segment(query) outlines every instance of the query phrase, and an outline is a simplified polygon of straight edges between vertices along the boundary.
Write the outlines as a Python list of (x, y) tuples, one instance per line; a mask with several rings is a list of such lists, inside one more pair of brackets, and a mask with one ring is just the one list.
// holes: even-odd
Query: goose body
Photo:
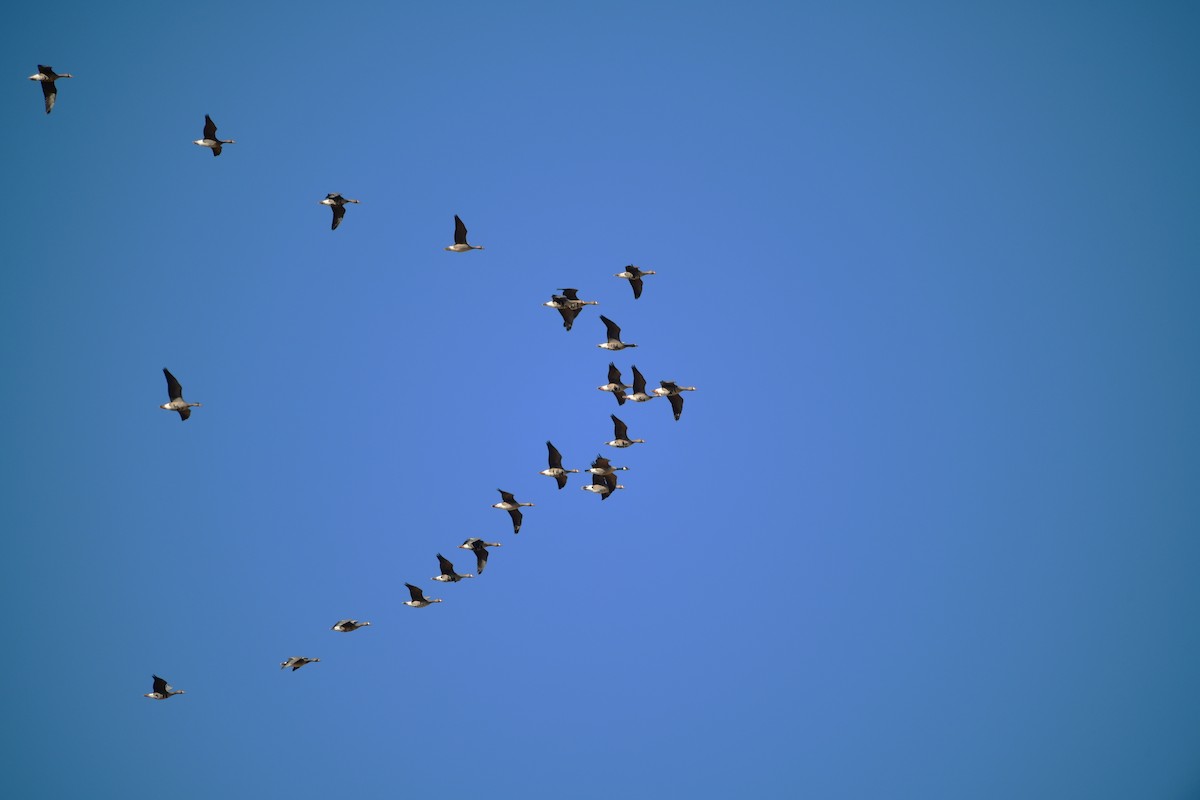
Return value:
[(372, 622), (366, 621), (359, 621), (351, 619), (342, 619), (335, 623), (330, 629), (338, 632), (351, 632), (362, 627), (370, 626)]
[(617, 483), (614, 475), (611, 474), (607, 475), (594, 475), (592, 485), (587, 485), (580, 487), (584, 490), (592, 492), (601, 496), (602, 501), (607, 499), (608, 496), (618, 489), (624, 489), (625, 487)]
[(580, 300), (577, 296), (578, 289), (573, 288), (559, 289), (563, 293), (552, 295), (551, 300), (542, 305), (558, 310), (563, 318), (563, 325), (566, 330), (570, 331), (574, 321), (585, 305), (599, 305), (598, 301), (588, 301)]
[(620, 371), (613, 362), (610, 362), (608, 370), (608, 383), (597, 387), (598, 391), (611, 392), (615, 397), (619, 406), (624, 404), (626, 397), (624, 390), (630, 386), (623, 384)]
[(405, 586), (409, 589), (411, 600), (403, 602), (405, 605), (416, 608), (421, 608), (426, 607), (434, 603), (441, 603), (442, 599), (427, 599), (420, 588), (406, 582)]
[(642, 292), (643, 286), (642, 278), (647, 275), (657, 274), (652, 270), (643, 271), (631, 264), (627, 266), (625, 271), (614, 274), (615, 277), (621, 278), (629, 280), (632, 288), (635, 300), (639, 298)]
[(468, 244), (467, 239), (467, 229), (465, 225), (459, 217), (455, 215), (455, 221), (454, 244), (443, 249), (454, 252), (466, 252), (477, 249), (480, 250), (485, 249), (481, 246)]
[(625, 448), (631, 446), (636, 443), (644, 443), (645, 439), (631, 439), (628, 435), (627, 425), (614, 415), (610, 415), (614, 424), (614, 440), (605, 443), (608, 445), (619, 448)]
[(548, 460), (549, 464), (548, 469), (540, 471), (539, 474), (555, 478), (559, 489), (564, 488), (567, 482), (567, 474), (572, 473), (579, 473), (578, 469), (563, 469), (561, 461), (561, 455), (551, 442), (547, 440), (546, 444), (548, 449)]
[(612, 351), (616, 351), (628, 348), (637, 347), (635, 343), (625, 343), (620, 340), (620, 328), (613, 322), (603, 315), (599, 317), (605, 325), (607, 330), (607, 341), (596, 345), (600, 348)]
[(340, 224), (345, 214), (345, 204), (350, 203), (358, 204), (360, 200), (345, 198), (338, 193), (329, 193), (326, 198), (317, 202), (332, 207), (333, 218), (331, 230), (336, 230)]
[(474, 578), (473, 574), (459, 574), (455, 572), (453, 564), (438, 552), (437, 557), (441, 574), (432, 578), (433, 580), (443, 582), (457, 582), (465, 578)]
[(151, 692), (143, 695), (145, 697), (158, 700), (165, 700), (172, 696), (177, 695), (184, 694), (185, 690), (175, 690), (163, 679), (156, 675), (152, 675), (153, 687)]
[(683, 407), (683, 398), (680, 392), (687, 391), (695, 391), (697, 387), (691, 386), (680, 386), (671, 381), (660, 381), (660, 387), (653, 390), (653, 394), (668, 398), (676, 421), (680, 419)]
[(646, 381), (636, 366), (632, 366), (633, 378), (633, 392), (626, 397), (635, 402), (645, 402), (656, 398), (658, 394), (648, 394), (646, 391)]
[(513, 523), (514, 534), (519, 533), (523, 517), (520, 507), (533, 507), (534, 503), (520, 502), (516, 501), (514, 494), (497, 489), (502, 498), (502, 502), (492, 505), (492, 507), (503, 510), (508, 511)]
[(464, 541), (464, 543), (458, 546), (461, 549), (471, 550), (475, 553), (477, 561), (477, 571), (481, 575), (486, 565), (488, 558), (487, 547), (498, 547), (503, 545), (500, 543), (483, 541), (482, 539), (475, 537), (471, 537)]
[(202, 403), (189, 403), (183, 399), (181, 385), (167, 369), (163, 368), (167, 383), (169, 402), (160, 406), (161, 409), (174, 411), (178, 412), (182, 421), (186, 421), (190, 416), (192, 407), (200, 407)]
[(221, 140), (216, 138), (217, 127), (209, 115), (206, 114), (202, 139), (194, 140), (194, 144), (211, 149), (214, 157), (219, 156), (222, 151), (222, 145), (227, 144), (236, 143), (235, 140)]
[(45, 113), (49, 114), (54, 106), (56, 99), (56, 80), (73, 77), (70, 73), (56, 74), (50, 66), (38, 65), (38, 72), (28, 78), (31, 80), (38, 81), (41, 85), (44, 96)]
[(312, 658), (293, 656), (281, 663), (281, 670), (290, 667), (294, 672), (307, 664), (319, 662), (320, 658)]

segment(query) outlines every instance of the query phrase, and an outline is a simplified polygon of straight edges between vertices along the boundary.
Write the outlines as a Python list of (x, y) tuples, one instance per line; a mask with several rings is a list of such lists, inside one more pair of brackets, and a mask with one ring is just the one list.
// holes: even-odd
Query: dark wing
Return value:
[(336, 622), (334, 627), (342, 627), (353, 621), (349, 619), (343, 619)]
[(333, 213), (332, 230), (336, 230), (345, 214), (345, 207), (341, 205), (334, 205), (331, 206)]
[(645, 379), (637, 368), (636, 366), (632, 366), (634, 394), (645, 393), (646, 383)]
[(566, 486), (567, 480), (567, 475), (564, 473), (560, 473), (555, 475), (556, 481), (560, 490)]
[(335, 200), (333, 201), (341, 200), (342, 196), (338, 193), (328, 193), (326, 199), (329, 200)]
[(607, 329), (607, 336), (609, 340), (619, 341), (620, 337), (620, 328), (613, 322), (603, 315), (600, 315), (600, 319), (605, 325)]
[(51, 66), (47, 65), (38, 65), (38, 73), (48, 76), (53, 76), (55, 75)]
[(518, 507), (509, 511), (511, 517), (513, 522), (514, 534), (519, 533), (523, 517), (522, 513)]
[(41, 86), (44, 94), (45, 108), (46, 113), (49, 114), (54, 106), (57, 92), (55, 82), (51, 81), (42, 81)]
[(168, 399), (171, 401), (178, 399), (182, 399), (183, 394), (181, 386), (172, 374), (165, 368), (163, 368), (167, 383), (168, 393)]
[(679, 420), (682, 412), (684, 400), (682, 394), (675, 394), (668, 397), (674, 416), (674, 420)]
[(634, 277), (630, 282), (633, 292), (634, 298), (636, 299), (640, 298), (643, 287), (643, 280), (639, 277)]
[(548, 460), (550, 468), (562, 468), (561, 458), (561, 454), (550, 441), (546, 442), (548, 449)]
[(212, 153), (215, 158), (220, 155), (222, 151), (222, 145), (219, 141), (212, 149)]
[(512, 493), (497, 489), (498, 493), (499, 492), (502, 498), (502, 502), (509, 503), (516, 503), (515, 498)]
[(669, 392), (673, 393), (677, 393), (677, 384), (672, 381), (660, 381), (660, 386)]
[(181, 421), (186, 421), (190, 416), (191, 412), (189, 407), (185, 407), (177, 410), (181, 418)]
[(473, 548), (477, 558), (477, 572), (481, 575), (485, 568), (488, 557), (488, 551), (483, 546), (477, 546), (479, 547)]
[(615, 491), (617, 484), (617, 479), (615, 474), (608, 474), (610, 475), (596, 476), (597, 482), (608, 487), (610, 491)]
[(211, 119), (209, 115), (205, 114), (205, 123), (204, 127), (203, 138), (208, 139), (215, 139), (217, 128), (215, 124)]
[(455, 231), (454, 236), (455, 244), (467, 244), (467, 228), (459, 217), (455, 214)]
[(152, 675), (153, 681), (153, 688), (151, 692), (165, 695), (171, 688), (164, 679), (156, 675)]
[(610, 415), (614, 423), (614, 438), (617, 440), (627, 439), (628, 430), (626, 424), (614, 415)]
[(579, 289), (573, 288), (563, 288), (561, 290), (566, 298), (573, 301), (578, 301), (577, 293)]
[(622, 384), (621, 374), (619, 369), (615, 365), (615, 363), (610, 362), (608, 373), (608, 383)]
[(409, 590), (412, 601), (424, 602), (425, 598), (421, 589), (411, 584), (406, 583), (405, 585)]
[(574, 321), (582, 309), (579, 307), (574, 308), (560, 308), (559, 311), (563, 319), (563, 325), (566, 330), (570, 331)]
[(622, 389), (617, 389), (614, 393), (619, 406), (623, 405), (626, 400), (626, 395)]
[(453, 564), (439, 553), (437, 557), (442, 575), (453, 575), (454, 571)]
[(610, 465), (610, 460), (605, 457), (598, 455), (591, 465), (594, 468), (602, 468), (607, 469)]

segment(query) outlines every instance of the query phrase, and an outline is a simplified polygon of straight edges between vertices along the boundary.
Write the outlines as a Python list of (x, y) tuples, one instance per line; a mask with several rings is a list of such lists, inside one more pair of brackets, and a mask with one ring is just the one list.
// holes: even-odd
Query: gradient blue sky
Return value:
[[(486, 4), (60, 4), (11, 8), (0, 31), (6, 186), (3, 195), (4, 521), (0, 560), (7, 743), (0, 795), (25, 798), (402, 797), (1182, 798), (1200, 796), (1200, 549), (1198, 325), (1197, 13), (1190, 3)], [(661, 400), (620, 412), (645, 445), (613, 453), (628, 489), (606, 502), (543, 477), (546, 438), (582, 468), (611, 436), (600, 311), (642, 346), (614, 360), (697, 386), (677, 424)], [(449, 587), (433, 584), (438, 550), (467, 567), (466, 536), (502, 540), (482, 578)], [(561, 285), (598, 300), (567, 334), (543, 302)], [(185, 425), (163, 410), (165, 365), (201, 407)], [(30, 76), (39, 62), (71, 74), (50, 117)], [(206, 112), (236, 144), (217, 159), (194, 145)], [(334, 233), (319, 199), (333, 190), (362, 200)], [(538, 503), (514, 537), (494, 489)], [(638, 302), (613, 274), (630, 262), (657, 271)], [(456, 212), (485, 252), (446, 254)], [(142, 698), (155, 671), (189, 694), (160, 704)], [(424, 611), (403, 607), (406, 580), (446, 600)], [(344, 636), (327, 630), (341, 616), (373, 620), (373, 628)], [(291, 654), (323, 659), (294, 674), (277, 668)]]

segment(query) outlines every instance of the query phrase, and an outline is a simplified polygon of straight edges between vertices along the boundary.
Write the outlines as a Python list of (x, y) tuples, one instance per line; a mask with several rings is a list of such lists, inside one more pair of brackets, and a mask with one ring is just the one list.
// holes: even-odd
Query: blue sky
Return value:
[[(1198, 403), (1196, 13), (1185, 4), (692, 4), (249, 5), (106, 7), (70, 2), (11, 11), (1, 31), (6, 167), (3, 308), (6, 526), (0, 557), (11, 760), (0, 793), (24, 797), (212, 798), (294, 793), (387, 798), (407, 793), (510, 797), (1194, 797), (1200, 790), (1200, 654), (1196, 468)], [(570, 467), (586, 467), (612, 434), (613, 397), (595, 391), (609, 363), (697, 386), (676, 423), (662, 399), (617, 412), (646, 444), (611, 453), (628, 488), (606, 502), (538, 475), (551, 438)], [(465, 571), (469, 535), (500, 541), (482, 578), (444, 587), (432, 582), (439, 550)], [(562, 285), (594, 300), (568, 334), (543, 302)], [(202, 406), (185, 425), (163, 410), (165, 365)], [(30, 75), (40, 62), (69, 73), (50, 116)], [(232, 144), (219, 159), (194, 146), (207, 112)], [(360, 199), (335, 233), (319, 200), (332, 191)], [(536, 503), (514, 537), (495, 488)], [(614, 274), (630, 262), (655, 271), (639, 301)], [(457, 212), (484, 252), (446, 254)], [(142, 699), (154, 672), (188, 693), (165, 703)], [(406, 580), (446, 601), (427, 610), (404, 608)], [(609, 356), (599, 312), (639, 348)], [(343, 616), (375, 623), (350, 635), (328, 631)], [(293, 674), (277, 668), (291, 654), (323, 659)]]

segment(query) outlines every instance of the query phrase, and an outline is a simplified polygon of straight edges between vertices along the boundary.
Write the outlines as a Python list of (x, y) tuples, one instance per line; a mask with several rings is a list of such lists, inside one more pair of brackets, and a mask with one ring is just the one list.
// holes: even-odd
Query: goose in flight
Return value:
[(606, 500), (608, 496), (618, 489), (625, 489), (625, 487), (617, 483), (615, 475), (610, 474), (608, 475), (594, 475), (592, 484), (583, 486), (580, 488), (594, 493), (600, 495), (602, 500)]
[(474, 249), (483, 250), (482, 246), (468, 244), (467, 239), (467, 229), (465, 225), (459, 217), (455, 215), (455, 223), (454, 244), (443, 249), (454, 252), (466, 252)]
[(641, 297), (643, 286), (642, 278), (647, 275), (657, 274), (653, 270), (643, 271), (631, 264), (627, 266), (625, 271), (613, 275), (618, 278), (629, 279), (635, 300)]
[(683, 407), (683, 398), (680, 392), (687, 391), (695, 391), (697, 387), (691, 386), (680, 386), (671, 381), (660, 381), (660, 387), (653, 390), (654, 395), (668, 397), (676, 422), (680, 419)]
[(500, 543), (483, 541), (482, 539), (476, 537), (472, 537), (465, 540), (463, 544), (459, 545), (459, 549), (464, 549), (471, 550), (475, 553), (477, 561), (477, 571), (481, 575), (486, 565), (488, 558), (487, 547), (498, 547), (503, 545)]
[(201, 403), (190, 403), (184, 400), (181, 385), (167, 369), (163, 368), (167, 383), (169, 402), (160, 406), (161, 409), (177, 411), (182, 421), (186, 421), (191, 415), (190, 407), (201, 407)]
[(567, 484), (567, 473), (579, 473), (578, 469), (563, 469), (561, 461), (561, 454), (550, 441), (547, 441), (549, 467), (545, 470), (540, 471), (539, 474), (555, 478), (560, 490)]
[(626, 397), (623, 390), (630, 387), (627, 385), (623, 384), (620, 371), (612, 361), (608, 369), (608, 383), (597, 387), (598, 391), (610, 392), (614, 394), (619, 406), (624, 404)]
[(608, 445), (619, 448), (625, 448), (637, 443), (644, 443), (645, 439), (630, 439), (628, 436), (627, 425), (614, 415), (610, 415), (614, 424), (614, 440), (605, 443)]
[(441, 582), (457, 582), (465, 578), (474, 578), (473, 574), (459, 574), (455, 572), (453, 564), (438, 552), (437, 557), (441, 574), (432, 578), (433, 580)]
[(656, 398), (658, 394), (648, 394), (646, 391), (646, 381), (636, 366), (632, 366), (633, 378), (633, 393), (628, 395), (628, 399), (637, 402), (645, 402)]
[(441, 603), (442, 599), (427, 599), (420, 588), (406, 582), (405, 586), (409, 589), (411, 600), (403, 602), (405, 605), (416, 608), (421, 608), (426, 607), (434, 603)]
[(217, 125), (211, 120), (210, 116), (206, 114), (204, 127), (203, 138), (198, 140), (194, 140), (194, 144), (212, 149), (214, 157), (221, 155), (223, 144), (237, 143), (233, 140), (220, 140), (216, 138)]
[(558, 310), (563, 318), (563, 325), (566, 330), (570, 331), (574, 321), (585, 305), (599, 305), (598, 301), (584, 301), (579, 299), (577, 295), (578, 289), (574, 288), (564, 288), (559, 290), (562, 294), (554, 294), (549, 302), (542, 305)]
[(332, 207), (333, 218), (331, 230), (336, 230), (340, 224), (345, 214), (345, 204), (350, 203), (358, 204), (360, 200), (345, 198), (338, 193), (329, 193), (326, 198), (317, 202)]
[(50, 113), (55, 104), (57, 91), (55, 82), (59, 79), (73, 77), (70, 73), (56, 74), (50, 66), (38, 65), (38, 71), (28, 79), (40, 82), (44, 97), (46, 114)]
[(628, 470), (629, 468), (625, 466), (613, 467), (608, 458), (598, 455), (587, 472), (597, 476), (612, 476), (617, 470)]
[(514, 534), (519, 533), (523, 517), (520, 507), (531, 507), (535, 504), (524, 502), (516, 502), (514, 494), (497, 489), (502, 498), (502, 502), (492, 505), (492, 507), (503, 510), (508, 511), (512, 519), (513, 524)]
[(177, 695), (184, 694), (185, 690), (175, 690), (162, 678), (156, 675), (152, 675), (153, 685), (152, 692), (142, 695), (145, 697), (158, 700), (165, 700), (172, 696)]
[(291, 667), (292, 671), (296, 671), (307, 664), (319, 662), (320, 658), (312, 658), (293, 656), (281, 663), (281, 669)]
[(605, 324), (607, 331), (607, 341), (597, 345), (600, 348), (613, 351), (636, 347), (638, 345), (631, 343), (625, 343), (620, 340), (620, 328), (612, 321), (603, 315), (599, 315), (601, 320)]
[(339, 632), (351, 632), (362, 627), (370, 626), (372, 622), (366, 621), (359, 621), (351, 619), (341, 619), (331, 627), (331, 630)]

